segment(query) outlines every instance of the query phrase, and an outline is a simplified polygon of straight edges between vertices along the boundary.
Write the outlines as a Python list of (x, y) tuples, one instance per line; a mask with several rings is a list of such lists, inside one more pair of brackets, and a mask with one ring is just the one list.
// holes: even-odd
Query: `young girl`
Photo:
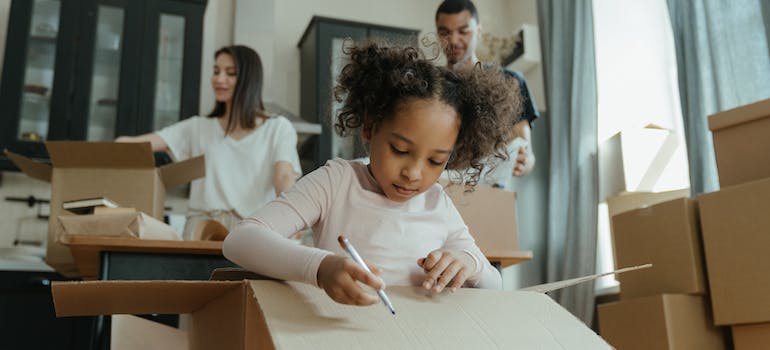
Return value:
[[(369, 149), (370, 163), (335, 159), (299, 180), (294, 187), (237, 225), (224, 242), (224, 255), (244, 268), (280, 279), (301, 281), (322, 287), (334, 301), (346, 304), (367, 305), (379, 302), (375, 295), (365, 292), (357, 281), (376, 289), (390, 285), (420, 285), (435, 292), (462, 287), (501, 288), (501, 277), (480, 251), (451, 201), (437, 182), (443, 169), (466, 169), (466, 184), (473, 185), (483, 167), (482, 160), (496, 154), (502, 157), (509, 139), (510, 119), (518, 107), (518, 91), (511, 87), (497, 70), (474, 69), (466, 72), (456, 72), (434, 65), (423, 57), (416, 47), (388, 47), (371, 43), (349, 49), (350, 61), (341, 72), (334, 95), (342, 107), (337, 117), (337, 132), (343, 136), (359, 129)], [(346, 235), (379, 277), (366, 271), (345, 255), (337, 241), (340, 234)], [(307, 227), (313, 227), (315, 247), (295, 245), (286, 238), (291, 234)]]
[(237, 45), (222, 48), (216, 52), (211, 82), (216, 98), (216, 107), (207, 117), (195, 116), (179, 122), (154, 133), (133, 137), (118, 137), (117, 142), (150, 142), (154, 151), (168, 151), (177, 161), (205, 154), (206, 174), (204, 178), (192, 182), (187, 220), (184, 231), (184, 239), (200, 239), (191, 235), (202, 221), (214, 219), (230, 229), (243, 217), (255, 211), (292, 185), (301, 173), (296, 147), (297, 134), (290, 122), (284, 117), (269, 115), (264, 109), (262, 98), (263, 72), (261, 61), (257, 53), (249, 47)]

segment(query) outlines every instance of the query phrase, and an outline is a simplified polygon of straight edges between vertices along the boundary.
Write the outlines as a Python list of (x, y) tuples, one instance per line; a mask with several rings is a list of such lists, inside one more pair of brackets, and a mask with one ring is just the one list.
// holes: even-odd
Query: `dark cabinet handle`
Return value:
[(26, 281), (25, 286), (30, 287), (50, 287), (51, 283), (51, 279), (41, 276), (35, 276), (28, 278)]

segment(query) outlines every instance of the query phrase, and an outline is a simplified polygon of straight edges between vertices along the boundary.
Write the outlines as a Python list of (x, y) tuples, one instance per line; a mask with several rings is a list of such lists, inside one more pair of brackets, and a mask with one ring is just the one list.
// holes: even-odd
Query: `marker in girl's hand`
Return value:
[[(353, 260), (357, 263), (365, 270), (370, 273), (372, 273), (371, 271), (357, 251), (349, 241), (347, 238), (342, 235), (338, 236), (338, 241), (342, 248), (350, 255)], [(385, 305), (394, 316), (396, 313), (393, 306), (385, 293), (383, 289), (378, 289), (377, 292), (378, 295)]]

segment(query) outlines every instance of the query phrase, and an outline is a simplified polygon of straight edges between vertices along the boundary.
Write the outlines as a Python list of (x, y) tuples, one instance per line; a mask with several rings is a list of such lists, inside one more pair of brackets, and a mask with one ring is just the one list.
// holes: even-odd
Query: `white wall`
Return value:
[(205, 115), (213, 109), (214, 103), (214, 96), (211, 88), (210, 77), (212, 73), (212, 68), (214, 64), (214, 52), (224, 46), (231, 45), (233, 41), (233, 30), (232, 19), (234, 15), (234, 5), (233, 0), (212, 0), (208, 3), (204, 17), (202, 46), (200, 98), (199, 103), (200, 108), (199, 113)]
[[(235, 0), (234, 35), (234, 43), (248, 45), (256, 49), (262, 58), (266, 73), (265, 100), (277, 103), (295, 114), (299, 114), (300, 98), (299, 94), (300, 72), (299, 51), (297, 44), (307, 25), (314, 15), (419, 30), (421, 34), (435, 32), (434, 15), (440, 1), (391, 0), (387, 2), (371, 0), (352, 1), (344, 0), (281, 0)], [(503, 0), (476, 0), (476, 4), (487, 31), (502, 36), (511, 34), (514, 29), (503, 14), (508, 13), (508, 2)]]

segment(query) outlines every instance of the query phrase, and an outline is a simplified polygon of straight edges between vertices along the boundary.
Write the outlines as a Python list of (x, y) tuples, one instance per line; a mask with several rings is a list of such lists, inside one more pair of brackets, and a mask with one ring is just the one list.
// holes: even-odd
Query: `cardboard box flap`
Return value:
[(15, 153), (5, 150), (4, 153), (20, 170), (29, 176), (36, 179), (48, 182), (51, 182), (52, 171), (52, 167), (49, 165), (41, 163)]
[(199, 156), (179, 162), (168, 164), (159, 168), (160, 175), (165, 188), (168, 189), (175, 187), (205, 176), (205, 160), (204, 156)]
[(710, 131), (714, 131), (752, 121), (770, 116), (770, 99), (767, 99), (750, 104), (738, 107), (711, 115), (708, 119)]
[(605, 276), (617, 274), (630, 271), (652, 267), (652, 264), (645, 264), (636, 266), (619, 269), (614, 271), (586, 276), (565, 280), (549, 283), (537, 285), (519, 289), (521, 291), (529, 291), (545, 293), (586, 282)]
[(155, 165), (150, 143), (83, 142), (79, 141), (48, 141), (46, 145), (52, 164), (58, 168), (128, 168), (132, 169), (143, 168), (154, 169)]
[(388, 287), (387, 292), (396, 309), (396, 316), (391, 315), (381, 304), (364, 307), (337, 304), (317, 287), (297, 282), (251, 281), (252, 293), (258, 302), (271, 339), (276, 349), (296, 349), (313, 348), (334, 349), (351, 347), (366, 349), (399, 349), (422, 348), (449, 349), (461, 347), (471, 349), (610, 349), (609, 345), (576, 318), (543, 293), (519, 292), (463, 288), (451, 293), (432, 294), (419, 287), (397, 286)]
[(94, 281), (92, 282), (53, 282), (52, 287), (52, 293), (57, 317), (123, 314), (149, 314), (153, 313), (172, 314), (191, 313), (212, 300), (233, 289), (242, 286), (244, 282), (175, 281)]

